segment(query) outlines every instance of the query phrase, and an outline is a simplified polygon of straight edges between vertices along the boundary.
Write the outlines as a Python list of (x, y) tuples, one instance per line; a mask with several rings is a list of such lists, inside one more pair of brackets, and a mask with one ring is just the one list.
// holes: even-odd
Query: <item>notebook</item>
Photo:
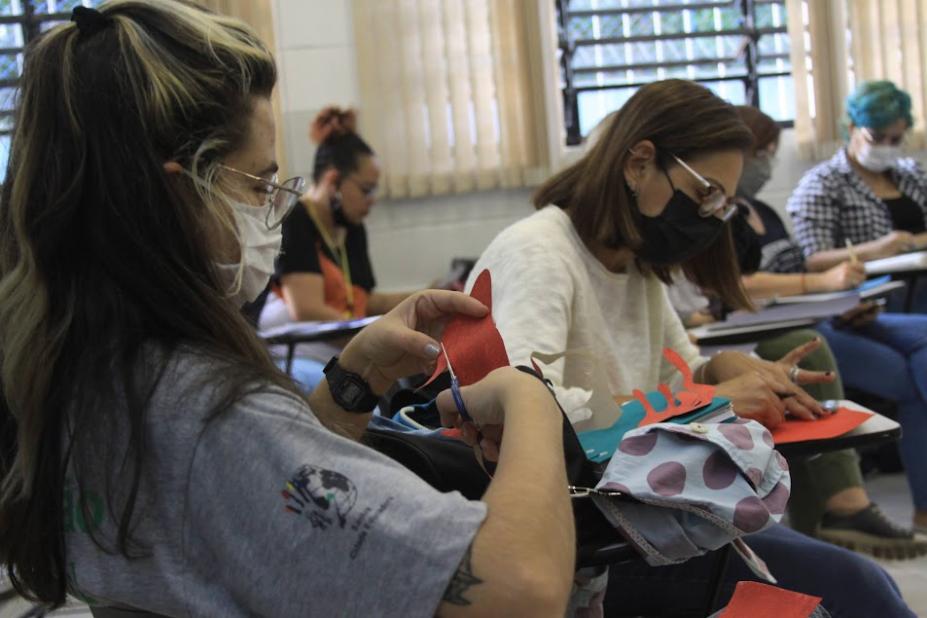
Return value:
[(927, 251), (916, 251), (918, 252), (906, 253), (876, 260), (869, 261), (865, 263), (866, 273), (872, 275), (877, 274), (894, 273), (911, 272), (923, 270), (927, 270)]
[(729, 315), (725, 321), (706, 325), (707, 332), (721, 331), (736, 327), (808, 319), (819, 320), (839, 315), (856, 307), (861, 301), (883, 297), (893, 291), (905, 287), (904, 282), (890, 280), (889, 276), (868, 280), (856, 289), (840, 292), (808, 294), (774, 298), (756, 312), (738, 311)]

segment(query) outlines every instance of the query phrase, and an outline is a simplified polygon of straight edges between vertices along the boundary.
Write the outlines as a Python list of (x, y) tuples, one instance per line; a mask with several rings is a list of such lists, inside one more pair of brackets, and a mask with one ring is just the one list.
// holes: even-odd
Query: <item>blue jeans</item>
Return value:
[(899, 421), (903, 427), (900, 450), (915, 506), (919, 510), (927, 510), (927, 315), (886, 313), (864, 327), (836, 329), (831, 322), (823, 322), (818, 327), (833, 351), (844, 384), (896, 402), (898, 406)]
[[(762, 532), (746, 537), (747, 544), (763, 559), (782, 588), (822, 598), (822, 604), (835, 618), (870, 617), (890, 618), (915, 616), (904, 601), (893, 579), (878, 565), (868, 558), (833, 545), (813, 539), (780, 525), (775, 525)], [(605, 616), (672, 615), (695, 612), (704, 606), (712, 591), (707, 588), (717, 555), (709, 554), (678, 565), (662, 567), (649, 567), (641, 559), (610, 566), (608, 589), (605, 601)], [(721, 604), (726, 605), (737, 581), (759, 581), (733, 551), (722, 585)]]

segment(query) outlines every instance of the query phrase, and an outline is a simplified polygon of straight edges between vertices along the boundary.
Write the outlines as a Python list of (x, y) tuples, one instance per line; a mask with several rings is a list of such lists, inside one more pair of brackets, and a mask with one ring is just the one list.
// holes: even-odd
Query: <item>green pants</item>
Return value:
[[(788, 505), (790, 525), (797, 531), (813, 535), (824, 513), (826, 501), (832, 496), (846, 489), (863, 485), (858, 456), (855, 450), (848, 449), (807, 457), (789, 459), (792, 482), (791, 496)], [(789, 332), (760, 342), (754, 352), (763, 359), (774, 361), (779, 359), (791, 350), (820, 335), (809, 328)], [(798, 365), (804, 369), (820, 371), (836, 371), (836, 362), (825, 340), (819, 349), (805, 357)], [(839, 375), (833, 383), (808, 385), (803, 388), (817, 400), (842, 399), (844, 395)]]

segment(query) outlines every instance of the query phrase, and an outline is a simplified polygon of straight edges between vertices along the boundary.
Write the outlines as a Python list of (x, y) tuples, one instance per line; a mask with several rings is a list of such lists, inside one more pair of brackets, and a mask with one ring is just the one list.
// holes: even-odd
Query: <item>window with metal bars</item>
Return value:
[(69, 21), (72, 8), (80, 5), (94, 7), (100, 5), (103, 0), (0, 0), (0, 183), (6, 170), (13, 125), (13, 111), (16, 91), (22, 70), (24, 48), (39, 35), (58, 23)]
[(679, 78), (699, 81), (732, 104), (754, 104), (785, 126), (790, 126), (795, 115), (785, 0), (734, 0), (720, 1), (678, 0), (555, 0), (558, 18), (561, 77), (567, 144), (578, 144), (603, 117), (620, 107), (642, 85), (662, 79)]

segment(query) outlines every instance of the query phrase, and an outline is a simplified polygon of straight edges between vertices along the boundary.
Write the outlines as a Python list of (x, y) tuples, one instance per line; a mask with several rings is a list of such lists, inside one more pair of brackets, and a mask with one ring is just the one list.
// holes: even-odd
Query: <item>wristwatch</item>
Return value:
[(345, 370), (338, 362), (338, 356), (333, 356), (323, 370), (327, 380), (332, 398), (339, 406), (346, 411), (354, 413), (368, 413), (372, 411), (380, 400), (371, 390), (367, 382), (358, 374)]

